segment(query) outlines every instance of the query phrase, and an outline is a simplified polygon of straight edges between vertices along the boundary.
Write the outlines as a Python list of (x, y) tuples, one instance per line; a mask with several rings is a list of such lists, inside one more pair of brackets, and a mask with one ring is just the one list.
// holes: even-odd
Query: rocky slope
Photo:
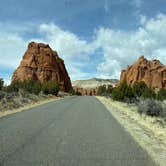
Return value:
[(105, 86), (110, 85), (115, 86), (117, 84), (118, 80), (114, 79), (107, 79), (91, 78), (93, 79), (84, 80), (80, 80), (74, 81), (73, 80), (72, 85), (75, 91), (79, 92), (83, 95), (97, 95), (98, 87), (103, 85), (107, 85)]
[(14, 73), (12, 77), (12, 81), (21, 81), (33, 79), (34, 80), (38, 80), (42, 82), (52, 80), (56, 82), (60, 85), (61, 90), (68, 92), (72, 87), (71, 83), (70, 78), (65, 67), (64, 61), (58, 56), (57, 52), (53, 51), (48, 45), (40, 43), (31, 42), (28, 46), (27, 50), (24, 55), (22, 60), (19, 66)]
[(129, 66), (126, 70), (122, 70), (120, 80), (120, 82), (126, 81), (128, 84), (132, 85), (136, 82), (144, 81), (149, 87), (152, 87), (157, 89), (166, 88), (166, 66), (162, 65), (159, 60), (154, 60), (150, 61), (145, 58), (143, 57), (145, 56), (141, 56), (133, 65)]

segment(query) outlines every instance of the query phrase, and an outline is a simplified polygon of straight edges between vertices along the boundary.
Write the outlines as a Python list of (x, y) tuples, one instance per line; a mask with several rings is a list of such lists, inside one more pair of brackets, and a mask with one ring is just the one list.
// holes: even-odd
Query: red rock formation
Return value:
[(161, 61), (155, 60), (149, 61), (142, 56), (138, 59), (139, 60), (132, 65), (130, 66), (125, 70), (122, 70), (121, 75), (120, 82), (124, 82), (125, 80), (128, 84), (132, 85), (136, 82), (144, 81), (149, 87), (158, 88), (156, 89), (166, 88), (166, 66), (165, 66), (159, 62)]
[(71, 84), (70, 78), (65, 67), (64, 62), (58, 55), (57, 52), (54, 51), (47, 45), (40, 43), (31, 42), (28, 46), (28, 48), (24, 55), (20, 65), (16, 70), (13, 75), (12, 77), (12, 81), (21, 81), (33, 79), (34, 80), (39, 80), (42, 82), (52, 80), (56, 82), (60, 85), (61, 90), (68, 92), (72, 87)]
[(97, 86), (96, 88), (83, 88), (77, 87), (73, 87), (73, 89), (77, 92), (78, 92), (83, 96), (96, 96), (97, 94), (98, 90)]

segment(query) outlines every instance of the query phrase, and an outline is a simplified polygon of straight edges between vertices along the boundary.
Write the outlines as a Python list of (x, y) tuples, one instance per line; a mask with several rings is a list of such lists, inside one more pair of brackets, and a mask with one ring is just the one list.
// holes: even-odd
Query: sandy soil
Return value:
[(117, 120), (125, 129), (126, 131), (130, 133), (135, 140), (137, 142), (144, 148), (155, 161), (158, 165), (162, 166), (166, 166), (166, 125), (164, 121), (160, 118), (154, 118), (143, 115), (143, 116), (139, 115), (137, 111), (136, 110), (136, 106), (130, 106), (124, 103), (114, 101), (110, 99), (103, 97), (97, 97), (107, 108), (111, 113)]

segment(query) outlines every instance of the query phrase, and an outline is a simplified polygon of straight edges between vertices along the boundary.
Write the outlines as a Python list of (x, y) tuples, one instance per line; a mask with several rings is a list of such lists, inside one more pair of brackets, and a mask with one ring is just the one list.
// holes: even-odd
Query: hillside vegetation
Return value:
[(111, 88), (109, 86), (109, 89), (104, 86), (99, 87), (98, 95), (101, 95), (111, 97), (114, 101), (118, 101), (131, 104), (135, 104), (138, 108), (138, 113), (143, 114), (145, 114), (151, 116), (159, 116), (165, 118), (166, 118), (166, 107), (164, 101), (165, 99), (166, 101), (166, 89), (161, 89), (158, 91), (152, 88), (147, 86), (144, 82), (140, 82), (136, 83), (132, 86), (128, 85), (125, 81), (118, 86), (119, 87)]
[(36, 102), (48, 99), (58, 95), (59, 90), (59, 86), (54, 81), (50, 81), (42, 83), (38, 81), (31, 80), (27, 81), (16, 81), (12, 82), (9, 86), (4, 86), (4, 82), (3, 79), (0, 79), (0, 111), (4, 111), (16, 109), (24, 106), (28, 104), (36, 103)]

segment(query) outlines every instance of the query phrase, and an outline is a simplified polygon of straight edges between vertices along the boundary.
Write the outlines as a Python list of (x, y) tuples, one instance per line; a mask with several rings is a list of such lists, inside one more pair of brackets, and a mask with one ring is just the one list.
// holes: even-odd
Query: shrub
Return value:
[(13, 92), (18, 92), (21, 86), (21, 82), (17, 81), (13, 81), (10, 85), (5, 88), (5, 91), (10, 92), (8, 93)]
[(36, 94), (36, 95), (40, 93), (42, 89), (42, 83), (39, 81), (32, 80), (29, 80), (21, 82), (21, 84), (20, 88), (30, 93)]
[(68, 92), (72, 95), (76, 95), (76, 91), (73, 89), (72, 89)]
[(157, 95), (157, 99), (159, 100), (163, 100), (161, 101), (166, 100), (166, 89), (160, 89), (160, 90)]
[(0, 78), (0, 89), (1, 91), (4, 85), (4, 82), (2, 78)]
[(77, 96), (81, 96), (82, 94), (81, 93), (77, 91), (76, 94)]
[(124, 97), (122, 90), (121, 92), (119, 88), (114, 88), (112, 92), (112, 99), (115, 100), (119, 101), (123, 101)]
[(111, 94), (113, 90), (113, 86), (112, 85), (108, 85), (107, 90), (106, 88), (106, 93), (109, 94)]
[(7, 87), (4, 89), (8, 92), (19, 92), (20, 88), (21, 89), (30, 93), (39, 94), (42, 89), (42, 85), (41, 82), (33, 80), (29, 80), (25, 81), (14, 81)]
[(54, 81), (50, 81), (42, 83), (40, 81), (32, 80), (29, 80), (25, 81), (16, 81), (12, 82), (9, 86), (5, 88), (6, 91), (11, 93), (12, 92), (19, 92), (21, 89), (32, 94), (36, 94), (37, 95), (42, 91), (46, 94), (50, 94), (57, 95), (59, 91), (59, 86)]
[(59, 88), (58, 84), (56, 83), (54, 82), (56, 81), (47, 81), (49, 82), (44, 82), (42, 86), (42, 91), (46, 94), (50, 94), (57, 95), (60, 89)]
[(72, 95), (74, 95), (81, 96), (82, 94), (80, 92), (76, 91), (73, 89), (72, 89), (68, 92)]
[(145, 100), (141, 100), (138, 104), (138, 111), (140, 114), (144, 114), (143, 113), (147, 115), (154, 116), (161, 116), (163, 111), (163, 108), (161, 102), (158, 101), (153, 99), (147, 99)]
[(142, 93), (142, 97), (145, 99), (149, 98), (150, 99), (155, 99), (156, 98), (156, 94), (155, 91), (151, 88), (147, 88), (143, 90), (145, 91)]
[(105, 85), (101, 85), (103, 86), (99, 86), (98, 89), (97, 93), (98, 95), (102, 95), (106, 94), (107, 89)]
[(112, 96), (113, 100), (122, 101), (131, 101), (134, 97), (135, 99), (135, 97), (132, 87), (125, 82), (124, 82), (120, 84), (119, 87), (113, 89), (112, 94)]
[(138, 82), (133, 85), (133, 91), (136, 97), (141, 97), (146, 89), (148, 88), (146, 84), (144, 83), (146, 82), (140, 81), (142, 82)]
[(101, 85), (103, 86), (99, 86), (98, 89), (97, 94), (100, 95), (110, 95), (111, 94), (113, 90), (113, 86), (111, 85), (105, 86), (107, 85)]

